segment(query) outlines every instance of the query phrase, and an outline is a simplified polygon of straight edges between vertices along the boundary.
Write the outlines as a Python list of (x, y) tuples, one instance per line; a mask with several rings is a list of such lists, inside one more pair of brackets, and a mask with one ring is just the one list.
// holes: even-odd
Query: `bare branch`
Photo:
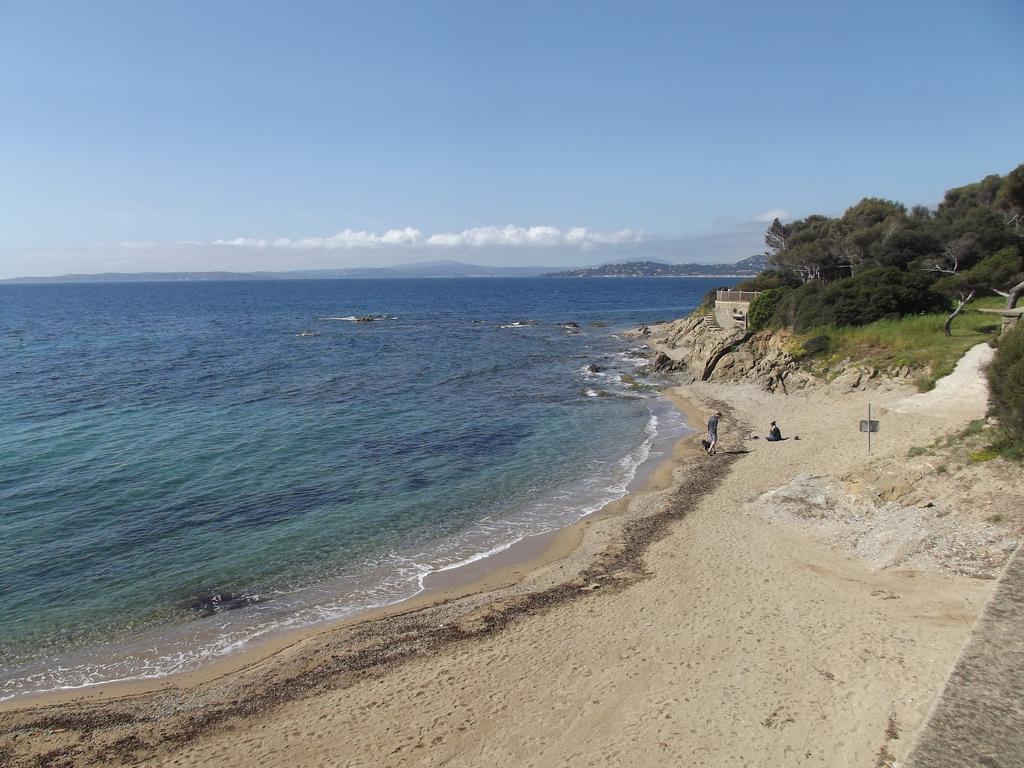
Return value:
[(959, 295), (959, 303), (957, 307), (947, 318), (943, 326), (944, 333), (947, 337), (952, 335), (951, 330), (951, 326), (954, 319), (975, 296), (976, 290), (972, 288), (966, 296), (961, 292)]

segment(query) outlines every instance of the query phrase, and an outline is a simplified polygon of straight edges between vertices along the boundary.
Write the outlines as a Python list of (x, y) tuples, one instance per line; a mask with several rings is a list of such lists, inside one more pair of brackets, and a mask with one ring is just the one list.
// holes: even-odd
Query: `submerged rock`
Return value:
[(185, 601), (184, 607), (202, 617), (209, 616), (222, 611), (239, 609), (249, 605), (264, 602), (265, 598), (257, 594), (238, 593), (226, 590), (197, 595)]

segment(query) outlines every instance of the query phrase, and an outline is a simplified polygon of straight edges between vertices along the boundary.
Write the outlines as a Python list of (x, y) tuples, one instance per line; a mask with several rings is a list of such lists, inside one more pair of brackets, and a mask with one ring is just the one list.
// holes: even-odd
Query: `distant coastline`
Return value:
[(600, 266), (550, 272), (544, 277), (753, 277), (769, 267), (766, 255), (760, 254), (733, 263), (713, 264), (685, 263), (677, 264), (656, 261), (631, 261), (600, 265)]
[(247, 281), (360, 279), (463, 278), (586, 277), (750, 277), (759, 273), (767, 266), (765, 256), (754, 256), (735, 263), (717, 264), (676, 264), (649, 261), (616, 263), (576, 269), (535, 266), (513, 267), (489, 267), (448, 260), (425, 262), (389, 267), (378, 267), (284, 271), (230, 272), (226, 271), (192, 272), (151, 272), (127, 273), (67, 274), (56, 276), (28, 276), (0, 279), (1, 284), (103, 283)]

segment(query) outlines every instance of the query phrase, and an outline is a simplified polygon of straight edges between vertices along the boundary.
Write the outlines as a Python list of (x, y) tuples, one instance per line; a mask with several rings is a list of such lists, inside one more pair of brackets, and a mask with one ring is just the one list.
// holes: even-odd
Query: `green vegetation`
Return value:
[(867, 326), (883, 319), (896, 319), (909, 315), (946, 313), (939, 330), (953, 337), (953, 321), (976, 299), (1004, 293), (1004, 306), (1013, 307), (1024, 292), (1024, 164), (1004, 176), (992, 175), (976, 183), (949, 190), (935, 211), (918, 205), (908, 211), (904, 204), (880, 198), (865, 198), (837, 218), (814, 215), (784, 225), (776, 218), (764, 237), (773, 269), (740, 285), (745, 290), (776, 289), (782, 294), (768, 324), (804, 332), (819, 326)]
[[(940, 313), (908, 316), (893, 320), (880, 320), (860, 326), (826, 326), (813, 328), (797, 338), (798, 357), (807, 358), (812, 368), (825, 370), (842, 360), (856, 360), (881, 369), (894, 369), (907, 366), (929, 372), (921, 376), (918, 382), (919, 389), (926, 390), (933, 386), (935, 380), (951, 372), (959, 358), (972, 346), (992, 339), (998, 328), (998, 317), (968, 309), (962, 315), (951, 337), (946, 337), (943, 332), (944, 315)], [(984, 302), (990, 304), (999, 300), (995, 297)]]
[(998, 342), (997, 353), (988, 371), (991, 393), (993, 414), (998, 419), (1003, 430), (1002, 438), (998, 444), (1000, 452), (1009, 457), (1020, 457), (1024, 452), (1024, 325), (1019, 324), (1016, 328), (1001, 337)]
[(690, 314), (706, 314), (714, 311), (716, 299), (717, 291), (722, 290), (727, 290), (729, 286), (722, 286), (709, 289), (705, 292), (700, 305)]
[[(909, 210), (902, 203), (882, 198), (865, 198), (836, 218), (816, 214), (787, 224), (775, 218), (764, 237), (771, 269), (738, 285), (739, 289), (764, 291), (751, 305), (748, 317), (752, 328), (787, 328), (794, 331), (793, 353), (824, 373), (842, 360), (854, 360), (883, 369), (917, 369), (919, 389), (930, 389), (971, 346), (993, 339), (999, 327), (999, 317), (973, 311), (978, 306), (1013, 308), (1024, 294), (1024, 163), (1004, 176), (992, 175), (975, 183), (948, 190), (936, 210), (917, 205)], [(1006, 373), (997, 367), (992, 389), (998, 389), (1000, 417), (1017, 436), (1024, 434), (1024, 354), (1008, 341)]]
[(767, 327), (784, 295), (784, 291), (777, 286), (763, 291), (751, 302), (747, 314), (748, 328), (755, 331)]
[[(848, 278), (825, 284), (820, 281), (810, 281), (777, 297), (773, 320), (801, 332), (817, 326), (861, 326), (886, 318), (893, 319), (920, 312), (933, 313), (946, 309), (949, 300), (932, 289), (932, 280), (924, 272), (904, 272), (892, 267), (880, 267), (863, 270)], [(778, 294), (785, 289), (777, 289)]]
[(791, 271), (784, 269), (768, 269), (751, 278), (741, 281), (734, 289), (744, 291), (763, 291), (778, 288), (794, 288), (800, 285), (801, 281), (797, 275)]
[(992, 446), (991, 446), (975, 451), (971, 452), (968, 457), (970, 462), (976, 463), (989, 461), (997, 458), (1000, 454), (999, 450)]

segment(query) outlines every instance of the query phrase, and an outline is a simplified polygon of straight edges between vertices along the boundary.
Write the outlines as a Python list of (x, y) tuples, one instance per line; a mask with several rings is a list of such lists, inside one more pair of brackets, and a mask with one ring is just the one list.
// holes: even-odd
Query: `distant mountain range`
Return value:
[(71, 274), (49, 277), (22, 277), (0, 280), (0, 283), (74, 283), (232, 281), (395, 278), (510, 277), (613, 277), (688, 276), (744, 276), (758, 274), (766, 265), (765, 256), (755, 256), (733, 264), (673, 264), (651, 261), (638, 261), (569, 270), (552, 267), (531, 266), (525, 267), (489, 267), (448, 260), (422, 262), (398, 266), (284, 271), (280, 272), (168, 272)]
[(533, 277), (556, 271), (558, 267), (529, 266), (525, 267), (494, 267), (474, 265), (450, 260), (433, 261), (377, 268), (369, 267), (286, 271), (234, 272), (219, 271), (209, 272), (169, 272), (70, 274), (50, 277), (20, 277), (0, 280), (0, 283), (55, 283), (232, 281), (394, 278), (506, 277)]
[(609, 264), (594, 267), (548, 272), (545, 277), (709, 277), (720, 276), (741, 277), (754, 276), (767, 268), (768, 263), (766, 255), (755, 255), (732, 264), (673, 264), (655, 261), (637, 261)]

